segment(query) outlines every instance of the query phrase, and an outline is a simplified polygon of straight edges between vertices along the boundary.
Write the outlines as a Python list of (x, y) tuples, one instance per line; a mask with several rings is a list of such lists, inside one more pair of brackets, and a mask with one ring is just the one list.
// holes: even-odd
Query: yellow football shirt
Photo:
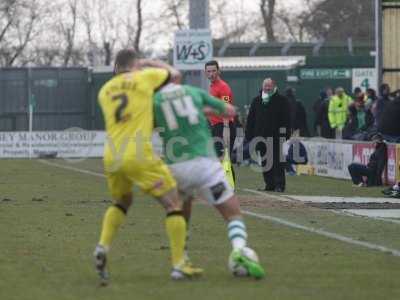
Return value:
[[(151, 138), (154, 125), (153, 118), (153, 93), (169, 79), (169, 73), (166, 69), (151, 68), (147, 68), (139, 71), (120, 74), (109, 80), (100, 90), (98, 100), (103, 113), (107, 135), (107, 141), (105, 146), (104, 155), (104, 160), (117, 160), (121, 161), (130, 160), (140, 160), (152, 155), (152, 151)], [(137, 157), (143, 153), (144, 157)]]

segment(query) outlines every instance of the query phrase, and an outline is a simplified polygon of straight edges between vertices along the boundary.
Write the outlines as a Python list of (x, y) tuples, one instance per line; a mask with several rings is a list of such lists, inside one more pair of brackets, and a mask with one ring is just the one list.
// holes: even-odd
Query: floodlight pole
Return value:
[[(209, 0), (189, 0), (189, 25), (190, 29), (209, 29)], [(207, 90), (208, 88), (208, 82), (206, 78), (203, 70), (201, 71), (195, 70), (197, 71), (189, 71), (186, 77), (187, 83), (196, 86), (200, 87)]]
[(377, 76), (377, 84), (378, 88), (379, 88), (383, 81), (383, 53), (382, 48), (383, 50), (382, 41), (383, 41), (382, 36), (382, 0), (375, 0), (375, 55), (375, 65)]
[(27, 72), (27, 83), (28, 111), (28, 127), (29, 147), (29, 159), (33, 158), (32, 157), (32, 141), (33, 121), (33, 114), (32, 95), (32, 71), (30, 67), (28, 67)]

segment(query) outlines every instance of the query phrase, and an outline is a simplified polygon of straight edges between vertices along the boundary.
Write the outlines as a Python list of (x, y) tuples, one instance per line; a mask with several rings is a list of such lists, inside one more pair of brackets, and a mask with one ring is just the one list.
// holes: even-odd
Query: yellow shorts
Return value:
[(132, 192), (133, 185), (137, 185), (142, 191), (155, 197), (160, 197), (176, 187), (176, 182), (166, 164), (159, 158), (154, 157), (150, 159), (138, 161), (139, 160), (127, 160), (121, 163), (117, 168), (111, 169), (110, 166), (115, 162), (104, 160), (105, 170), (109, 189), (114, 200), (121, 199), (122, 196)]

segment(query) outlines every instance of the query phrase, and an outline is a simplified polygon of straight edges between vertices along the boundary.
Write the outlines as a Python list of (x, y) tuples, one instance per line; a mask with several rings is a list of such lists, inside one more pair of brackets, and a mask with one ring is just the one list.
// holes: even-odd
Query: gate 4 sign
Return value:
[(358, 69), (353, 69), (352, 80), (352, 85), (353, 91), (355, 87), (360, 87), (364, 93), (368, 88), (372, 88), (376, 90), (377, 90), (377, 77), (376, 70), (372, 68), (362, 68), (360, 69), (356, 68)]
[(206, 62), (212, 59), (213, 54), (211, 32), (208, 30), (202, 30), (183, 30), (175, 32), (174, 49), (174, 67), (181, 70), (202, 70)]

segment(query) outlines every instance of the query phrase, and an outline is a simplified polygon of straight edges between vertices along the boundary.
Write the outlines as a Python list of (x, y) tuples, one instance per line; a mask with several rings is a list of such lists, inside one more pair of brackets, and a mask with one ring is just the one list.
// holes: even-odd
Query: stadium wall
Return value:
[(94, 106), (90, 99), (91, 85), (89, 81), (89, 70), (86, 68), (0, 68), (0, 131), (21, 131), (28, 130), (29, 124), (28, 115), (29, 105), (32, 104), (34, 108), (33, 128), (36, 130), (62, 130), (71, 127), (79, 127), (85, 129), (93, 129), (92, 121), (94, 117)]

